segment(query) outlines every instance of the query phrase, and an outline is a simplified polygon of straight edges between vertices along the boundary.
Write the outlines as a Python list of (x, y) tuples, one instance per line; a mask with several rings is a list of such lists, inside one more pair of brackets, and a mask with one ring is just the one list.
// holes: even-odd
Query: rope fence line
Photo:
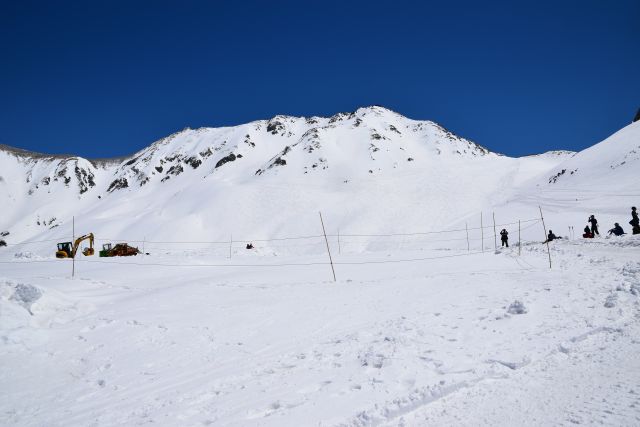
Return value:
[[(423, 232), (401, 233), (373, 234), (327, 234), (327, 237), (363, 237), (396, 237), (416, 236), (447, 233), (462, 232), (493, 228), (492, 224), (487, 226), (456, 229), (428, 231)], [(228, 245), (230, 240), (222, 241), (164, 241), (142, 240), (135, 240), (124, 238), (115, 239), (113, 238), (95, 238), (95, 240), (109, 242), (114, 242), (123, 241), (136, 243), (155, 244), (221, 244)], [(233, 239), (240, 242), (264, 242), (279, 241), (300, 240), (320, 238), (324, 238), (324, 235), (308, 235), (306, 236), (295, 236), (265, 239)], [(7, 246), (16, 246), (56, 241), (58, 242), (67, 240), (69, 237), (62, 237), (55, 239), (50, 239), (34, 241), (27, 241), (16, 243), (7, 243)], [(504, 227), (518, 224), (518, 222), (512, 222), (510, 223), (496, 224), (497, 227)], [(522, 223), (535, 222), (540, 221), (539, 217), (520, 221)], [(462, 238), (459, 240), (467, 240)], [(452, 239), (442, 240), (447, 241)]]
[(67, 237), (61, 237), (57, 239), (51, 239), (35, 241), (27, 241), (16, 243), (8, 243), (5, 245), (10, 246), (17, 246), (31, 244), (39, 243), (54, 242), (59, 242), (68, 239), (68, 235)]
[[(409, 240), (405, 240), (403, 241), (397, 240), (395, 241), (403, 243), (420, 242), (432, 242), (436, 243), (454, 241), (467, 241), (466, 236), (461, 238), (439, 239), (416, 238)], [(309, 243), (301, 243), (295, 244), (259, 246), (255, 245), (256, 242), (262, 243), (258, 241), (251, 241), (256, 247), (271, 248), (283, 248), (309, 246), (313, 246), (324, 245), (324, 241), (320, 241)], [(343, 239), (343, 235), (340, 235), (340, 242), (342, 245), (349, 244), (359, 244), (368, 243), (370, 244), (391, 242), (389, 240), (380, 240), (367, 242), (362, 240), (350, 239)], [(232, 241), (232, 248), (244, 248), (246, 244), (244, 241)], [(153, 246), (153, 250), (173, 250), (174, 248)], [(167, 244), (166, 242), (158, 242), (158, 243), (146, 241), (144, 242), (149, 245), (162, 244)], [(115, 241), (117, 240), (103, 239), (95, 239), (99, 241)], [(482, 238), (469, 238), (470, 241), (478, 241)], [(230, 245), (228, 241), (224, 242), (225, 248)], [(381, 237), (396, 237), (394, 236), (378, 236)], [(397, 236), (400, 237), (407, 237), (405, 236)], [(175, 242), (170, 242), (170, 244)]]
[[(267, 268), (300, 267), (319, 266), (329, 266), (330, 262), (323, 261), (301, 262), (267, 263), (241, 263), (237, 264), (229, 263), (215, 263), (197, 264), (189, 263), (185, 264), (173, 263), (151, 262), (138, 262), (99, 260), (94, 261), (81, 259), (75, 260), (82, 264), (129, 265), (137, 267), (163, 267), (186, 268), (258, 268), (256, 269)], [(451, 258), (458, 258), (479, 255), (486, 251), (480, 251), (468, 252), (434, 256), (399, 259), (385, 259), (342, 261), (333, 262), (334, 265), (341, 266), (372, 265), (392, 264), (422, 262), (432, 261)], [(35, 260), (31, 259), (22, 261), (18, 260), (10, 261), (0, 261), (0, 264), (9, 264), (13, 265), (24, 264), (30, 265), (36, 263), (56, 263), (60, 265), (64, 265), (61, 260), (51, 259), (43, 259)], [(521, 240), (522, 245), (536, 244), (541, 243), (538, 241), (529, 241)], [(534, 227), (540, 220), (527, 220), (532, 223), (525, 228)], [(440, 239), (436, 241), (467, 240), (462, 238), (455, 239)], [(516, 260), (519, 267), (523, 270), (529, 269)], [(397, 237), (397, 235), (378, 235), (377, 237)], [(412, 236), (423, 236), (423, 233), (413, 233)], [(526, 263), (529, 267), (533, 267), (527, 261)], [(407, 237), (404, 233), (401, 237)], [(476, 238), (470, 240), (481, 240)]]
[[(147, 263), (129, 262), (107, 261), (92, 261), (79, 259), (75, 261), (87, 264), (107, 264), (130, 265), (141, 266), (164, 267), (260, 267), (278, 267), (301, 266), (324, 266), (331, 264), (325, 261), (302, 263), (255, 264), (184, 264), (162, 263)], [(476, 252), (429, 257), (425, 257), (405, 259), (380, 260), (360, 261), (350, 261), (334, 262), (333, 265), (356, 265), (379, 264), (414, 262), (461, 257), (482, 254), (481, 250)], [(3, 264), (13, 264), (48, 263), (46, 262), (60, 263), (60, 260), (31, 260), (27, 261), (0, 261)]]
[[(376, 234), (340, 234), (340, 237), (378, 237), (401, 236), (409, 236), (420, 235), (437, 234), (455, 232), (463, 232), (475, 230), (486, 229), (493, 228), (493, 224), (488, 226), (467, 228), (424, 232), (404, 233)], [(511, 225), (515, 225), (519, 223), (517, 222), (497, 224), (496, 223), (496, 227), (503, 227)], [(531, 222), (541, 220), (538, 218), (520, 221), (522, 223)], [(334, 237), (338, 235), (328, 235), (327, 236)]]
[[(447, 239), (433, 239), (425, 237), (427, 233), (416, 233), (410, 234), (405, 233), (401, 234), (371, 235), (326, 235), (329, 237), (340, 238), (340, 246), (359, 245), (365, 244), (370, 245), (389, 243), (394, 242), (386, 238), (403, 237), (401, 238), (411, 237), (411, 240), (396, 240), (395, 243), (403, 245), (423, 242), (432, 243), (436, 243), (456, 241), (460, 242), (465, 241), (477, 242), (483, 239), (479, 237), (454, 237)], [(302, 243), (279, 245), (258, 245), (261, 243), (275, 240), (280, 241), (285, 239), (265, 239), (251, 241), (256, 249), (269, 249), (303, 247), (324, 246), (325, 242), (319, 239), (315, 242), (309, 243)], [(175, 251), (179, 249), (173, 247), (158, 247), (153, 245), (160, 244), (187, 243), (189, 242), (157, 242), (144, 240), (145, 244), (150, 245), (149, 249), (159, 251)], [(245, 249), (246, 242), (242, 241), (224, 242), (199, 242), (202, 243), (218, 243), (224, 245), (224, 251), (229, 245), (234, 249)], [(522, 229), (522, 231), (526, 230), (538, 224), (540, 220), (535, 219), (526, 221), (531, 223)], [(366, 242), (358, 239), (367, 237), (383, 238), (386, 240), (376, 240)], [(179, 250), (181, 252), (206, 250), (206, 247), (201, 249)], [(99, 241), (106, 241), (110, 242), (117, 241), (116, 239), (95, 239)], [(306, 236), (294, 239), (312, 238), (317, 236)], [(517, 222), (508, 224), (513, 225), (517, 224)], [(500, 224), (501, 227), (507, 224)], [(454, 230), (453, 231), (458, 232), (461, 230)], [(484, 228), (493, 227), (489, 226)]]
[[(77, 259), (75, 262), (91, 264), (113, 264), (124, 265), (147, 266), (182, 267), (273, 267), (331, 265), (330, 263), (322, 261), (305, 263), (290, 263), (268, 264), (178, 264), (156, 263), (123, 262), (113, 261), (93, 261), (81, 259)], [(432, 260), (470, 256), (485, 253), (480, 251), (446, 255), (431, 257), (425, 257), (405, 259), (380, 260), (362, 261), (339, 261), (332, 263), (335, 265), (356, 265), (379, 264), (426, 261)], [(38, 263), (56, 263), (61, 264), (66, 260), (53, 259), (48, 260), (5, 261), (0, 261), (0, 264), (13, 264), (11, 265)], [(524, 244), (541, 243), (537, 241), (523, 241)]]

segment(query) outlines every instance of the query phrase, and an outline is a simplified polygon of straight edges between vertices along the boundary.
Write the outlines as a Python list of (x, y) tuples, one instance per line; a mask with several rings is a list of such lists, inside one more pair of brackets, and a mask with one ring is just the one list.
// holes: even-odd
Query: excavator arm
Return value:
[(77, 252), (81, 243), (86, 240), (89, 240), (89, 248), (86, 248), (83, 252), (84, 256), (89, 256), (94, 255), (94, 236), (91, 232), (89, 234), (82, 236), (75, 240), (73, 247), (73, 257), (75, 258)]

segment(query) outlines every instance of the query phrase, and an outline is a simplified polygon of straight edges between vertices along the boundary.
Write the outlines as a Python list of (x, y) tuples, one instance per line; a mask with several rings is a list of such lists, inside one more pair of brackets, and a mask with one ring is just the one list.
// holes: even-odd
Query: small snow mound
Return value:
[(527, 309), (521, 301), (516, 300), (512, 303), (511, 303), (507, 310), (508, 314), (525, 314), (529, 311)]
[(616, 306), (617, 297), (616, 294), (612, 293), (606, 299), (604, 305), (604, 307), (608, 308), (612, 308)]
[(33, 315), (31, 308), (36, 301), (40, 299), (42, 295), (42, 291), (36, 287), (28, 284), (17, 283), (15, 287), (13, 295), (8, 299), (15, 301), (26, 309), (29, 313)]
[(21, 252), (17, 252), (14, 254), (14, 258), (17, 259), (28, 259), (41, 260), (46, 259), (46, 258), (29, 251), (25, 251)]
[(27, 251), (23, 251), (25, 252), (18, 252), (14, 254), (14, 258), (20, 259), (24, 258), (26, 259), (30, 259), (35, 258), (35, 254), (32, 254), (34, 253)]

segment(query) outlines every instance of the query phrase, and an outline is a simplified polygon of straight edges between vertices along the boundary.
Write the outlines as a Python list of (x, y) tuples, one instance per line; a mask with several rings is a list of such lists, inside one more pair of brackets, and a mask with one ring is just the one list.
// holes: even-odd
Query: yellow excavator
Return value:
[(57, 243), (57, 247), (56, 258), (75, 258), (77, 252), (81, 242), (89, 239), (89, 247), (84, 249), (82, 252), (84, 256), (90, 256), (94, 255), (94, 235), (90, 233), (76, 239), (74, 243), (70, 242)]

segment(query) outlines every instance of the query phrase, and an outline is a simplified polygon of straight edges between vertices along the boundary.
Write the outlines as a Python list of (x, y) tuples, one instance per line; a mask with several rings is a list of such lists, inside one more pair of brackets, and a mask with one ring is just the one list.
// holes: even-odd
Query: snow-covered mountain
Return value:
[[(44, 156), (4, 147), (0, 151), (0, 239), (8, 241), (0, 253), (0, 425), (111, 425), (330, 426), (516, 425), (578, 424), (598, 421), (607, 425), (637, 425), (640, 375), (637, 338), (640, 334), (640, 235), (606, 236), (606, 230), (617, 220), (627, 229), (630, 205), (638, 205), (640, 121), (581, 153), (551, 152), (517, 159), (493, 153), (430, 122), (414, 121), (376, 106), (328, 118), (279, 117), (230, 128), (185, 130), (124, 159), (92, 161), (71, 156)], [(73, 261), (55, 259), (55, 243), (71, 238), (73, 216), (76, 235), (94, 231), (99, 245), (112, 239), (145, 247), (143, 256), (121, 258), (79, 257)], [(591, 240), (579, 237), (589, 214), (597, 215), (602, 235)], [(494, 221), (510, 233), (510, 247), (501, 248)], [(541, 245), (548, 228), (565, 238)], [(325, 242), (317, 212), (321, 210), (329, 237)], [(334, 253), (330, 266), (326, 251)], [(256, 246), (245, 249), (249, 238)]]
[[(239, 178), (268, 173), (275, 173), (289, 162), (291, 168), (303, 174), (324, 170), (343, 172), (346, 178), (381, 172), (432, 154), (463, 157), (492, 155), (488, 150), (472, 142), (456, 136), (433, 122), (414, 121), (381, 107), (360, 108), (354, 113), (341, 113), (329, 118), (280, 116), (230, 128), (212, 128), (186, 129), (155, 142), (147, 148), (127, 158), (94, 161), (72, 156), (51, 156), (0, 146), (5, 161), (12, 157), (25, 166), (26, 180), (29, 195), (42, 190), (51, 193), (50, 185), (59, 182), (67, 187), (75, 188), (80, 196), (90, 191), (101, 194), (173, 179), (187, 171), (201, 169), (196, 174), (205, 177), (215, 173), (220, 174), (224, 165), (228, 175)], [(368, 162), (368, 168), (353, 168), (358, 163)], [(236, 160), (244, 165), (230, 164)], [(249, 169), (252, 173), (246, 176), (245, 169)]]
[(233, 127), (186, 129), (160, 140), (129, 157), (109, 160), (90, 160), (72, 156), (48, 156), (0, 146), (0, 197), (6, 209), (0, 221), (0, 229), (11, 231), (14, 240), (51, 236), (51, 229), (58, 227), (55, 234), (71, 234), (71, 217), (75, 215), (77, 231), (118, 238), (142, 239), (151, 235), (157, 240), (225, 240), (233, 233), (242, 238), (316, 234), (318, 210), (326, 214), (331, 230), (344, 229), (356, 232), (389, 232), (437, 229), (459, 223), (466, 216), (507, 203), (519, 194), (521, 188), (559, 185), (570, 179), (585, 186), (605, 175), (613, 174), (629, 184), (638, 165), (638, 124), (632, 124), (604, 142), (580, 153), (558, 151), (515, 159), (492, 152), (429, 121), (415, 121), (382, 107), (375, 106), (327, 117), (302, 117), (280, 116)]

